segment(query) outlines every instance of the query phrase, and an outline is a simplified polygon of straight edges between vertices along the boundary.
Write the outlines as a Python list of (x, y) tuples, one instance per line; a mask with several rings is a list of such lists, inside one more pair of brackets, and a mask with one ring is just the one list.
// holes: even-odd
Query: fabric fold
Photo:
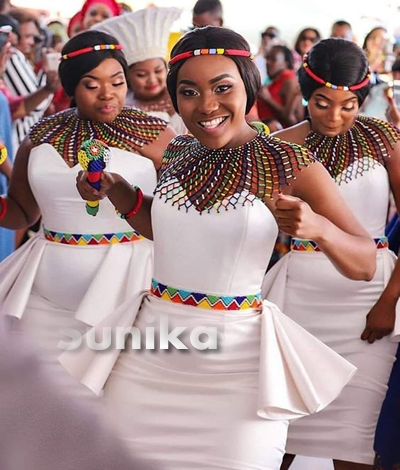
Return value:
[(351, 380), (357, 369), (344, 359), (282, 313), (277, 306), (268, 301), (264, 301), (261, 326), (261, 341), (259, 381), (259, 399), (258, 414), (261, 418), (276, 420), (286, 419), (291, 420), (320, 411), (336, 398), (347, 383)]

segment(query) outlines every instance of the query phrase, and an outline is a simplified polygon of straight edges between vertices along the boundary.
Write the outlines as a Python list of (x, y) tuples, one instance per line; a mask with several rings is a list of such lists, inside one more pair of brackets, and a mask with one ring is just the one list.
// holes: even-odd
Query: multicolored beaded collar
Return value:
[(251, 203), (257, 198), (264, 201), (281, 191), (282, 186), (289, 184), (291, 179), (295, 178), (296, 172), (314, 161), (310, 152), (301, 146), (282, 141), (277, 138), (268, 136), (261, 131), (254, 139), (237, 148), (219, 149), (210, 149), (202, 145), (197, 139), (189, 135), (176, 137), (169, 145), (164, 155), (163, 164), (159, 183), (156, 188), (155, 193), (176, 205), (187, 210), (192, 206), (201, 213), (207, 211), (234, 208), (239, 204)]
[(331, 88), (335, 90), (350, 91), (355, 91), (361, 89), (369, 83), (372, 71), (368, 70), (367, 74), (363, 80), (360, 83), (349, 86), (341, 85), (336, 85), (329, 82), (321, 78), (314, 73), (311, 69), (308, 63), (308, 56), (306, 53), (303, 58), (303, 67), (306, 73), (315, 81), (327, 87), (327, 88)]
[(389, 149), (393, 149), (394, 145), (400, 138), (400, 130), (394, 126), (385, 121), (368, 117), (358, 116), (354, 124), (346, 133), (331, 137), (321, 135), (311, 130), (306, 137), (304, 144), (325, 167), (335, 181), (339, 184), (343, 182), (348, 182), (356, 178), (375, 166), (379, 163), (385, 166), (385, 162), (389, 155)]
[(167, 125), (162, 119), (148, 115), (139, 110), (131, 108), (125, 108), (112, 123), (100, 123), (78, 118), (76, 108), (66, 110), (43, 119), (32, 127), (29, 136), (33, 145), (37, 146), (44, 143), (52, 145), (66, 162), (74, 164), (78, 163), (77, 156), (83, 142), (89, 139), (99, 139), (111, 147), (115, 147), (135, 153), (145, 145), (154, 141)]

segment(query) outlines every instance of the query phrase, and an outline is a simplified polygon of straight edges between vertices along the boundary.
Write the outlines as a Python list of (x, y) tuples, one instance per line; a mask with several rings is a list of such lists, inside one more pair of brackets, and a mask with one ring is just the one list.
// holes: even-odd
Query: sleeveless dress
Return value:
[[(101, 326), (127, 328), (134, 326), (131, 338), (118, 358), (118, 351), (68, 351), (60, 358), (66, 368), (98, 393), (106, 380), (104, 398), (110, 418), (119, 425), (124, 441), (135, 455), (160, 469), (278, 469), (284, 453), (288, 420), (319, 411), (336, 397), (355, 371), (352, 366), (285, 316), (269, 301), (261, 301), (260, 288), (278, 231), (274, 216), (263, 201), (274, 194), (313, 159), (303, 147), (282, 142), (260, 132), (253, 140), (235, 149), (209, 150), (191, 136), (179, 136), (171, 142), (165, 154), (163, 168), (152, 205), (152, 216), (155, 256), (154, 275), (151, 291), (132, 302), (131, 317), (115, 311)], [(177, 337), (187, 349), (178, 349), (179, 344), (164, 350), (162, 340), (166, 326), (170, 333), (183, 332)], [(217, 349), (209, 349), (201, 334), (214, 328), (218, 335)]]
[[(112, 124), (94, 123), (78, 118), (74, 108), (44, 119), (31, 129), (30, 138), (33, 144), (28, 164), (28, 177), (30, 186), (41, 212), (43, 227), (38, 234), (0, 264), (0, 313), (19, 318), (18, 329), (24, 330), (39, 349), (51, 360), (63, 352), (58, 346), (60, 340), (69, 340), (59, 331), (64, 328), (71, 328), (81, 332), (95, 324), (123, 303), (130, 294), (150, 288), (152, 265), (152, 243), (133, 230), (126, 221), (118, 217), (112, 204), (106, 199), (101, 201), (98, 214), (94, 217), (86, 213), (85, 205), (76, 188), (76, 178), (80, 168), (76, 158), (82, 142), (94, 138), (99, 139), (110, 146), (111, 156), (107, 170), (121, 174), (130, 182), (141, 187), (145, 193), (152, 194), (156, 184), (156, 172), (152, 161), (136, 153), (140, 148), (153, 141), (166, 126), (165, 122), (141, 112), (125, 108)], [(77, 164), (70, 168), (65, 159)]]
[(311, 131), (306, 138), (305, 145), (325, 167), (337, 184), (342, 196), (361, 224), (375, 240), (377, 245), (377, 268), (374, 278), (369, 282), (349, 280), (340, 274), (312, 240), (292, 239), (292, 251), (278, 262), (265, 278), (263, 286), (263, 295), (278, 305), (291, 318), (358, 368), (356, 375), (334, 402), (320, 413), (291, 424), (288, 435), (287, 452), (293, 454), (342, 460), (367, 464), (372, 464), (374, 459), (373, 445), (374, 433), (396, 351), (400, 330), (398, 314), (395, 330), (390, 337), (386, 337), (371, 344), (360, 339), (366, 323), (366, 316), (380, 296), (390, 277), (397, 258), (388, 248), (387, 240), (384, 236), (390, 189), (385, 163), (389, 150), (399, 138), (398, 130), (386, 122), (359, 116), (350, 130), (345, 134), (332, 138), (319, 135)]

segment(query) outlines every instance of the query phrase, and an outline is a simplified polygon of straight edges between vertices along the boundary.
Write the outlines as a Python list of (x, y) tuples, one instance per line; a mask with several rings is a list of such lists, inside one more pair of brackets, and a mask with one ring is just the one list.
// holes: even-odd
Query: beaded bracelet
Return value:
[(132, 217), (138, 213), (140, 209), (143, 202), (143, 193), (141, 189), (137, 186), (133, 186), (136, 191), (137, 197), (137, 201), (135, 205), (131, 211), (125, 214), (121, 214), (120, 212), (116, 210), (117, 213), (121, 219), (128, 219)]
[(7, 212), (7, 210), (8, 208), (6, 199), (4, 197), (0, 196), (0, 202), (1, 206), (0, 213), (0, 220), (4, 218)]

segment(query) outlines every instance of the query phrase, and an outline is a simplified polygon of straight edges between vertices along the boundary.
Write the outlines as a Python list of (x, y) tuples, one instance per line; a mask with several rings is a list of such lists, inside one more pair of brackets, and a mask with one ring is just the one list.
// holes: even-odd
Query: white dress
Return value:
[[(77, 118), (74, 110), (68, 110), (43, 120), (31, 134), (31, 140), (37, 144), (30, 153), (28, 165), (28, 177), (30, 186), (41, 212), (43, 228), (34, 237), (0, 264), (0, 313), (17, 318), (16, 327), (27, 333), (36, 347), (45, 353), (48, 360), (52, 361), (63, 352), (59, 347), (59, 341), (70, 342), (71, 338), (60, 330), (70, 328), (82, 333), (119, 307), (132, 295), (149, 288), (151, 280), (153, 256), (153, 244), (132, 229), (130, 225), (116, 214), (114, 207), (108, 199), (102, 200), (98, 214), (94, 217), (86, 213), (85, 205), (76, 188), (76, 177), (81, 168), (78, 164), (70, 168), (60, 154), (63, 141), (71, 143), (69, 149), (75, 152), (77, 143), (88, 138), (100, 137), (110, 145), (111, 157), (106, 169), (120, 174), (132, 184), (140, 187), (146, 195), (152, 194), (156, 184), (156, 172), (152, 161), (136, 153), (116, 147), (133, 147), (144, 134), (148, 141), (155, 138), (151, 133), (151, 126), (158, 126), (156, 133), (167, 125), (163, 122), (136, 111), (124, 110), (120, 116), (123, 121), (122, 128), (118, 117), (115, 126), (96, 124)], [(132, 126), (124, 134), (124, 127)], [(98, 137), (105, 127), (106, 131)]]
[[(342, 181), (338, 186), (340, 193), (361, 224), (377, 242), (377, 268), (373, 279), (369, 282), (349, 280), (340, 274), (323, 253), (312, 250), (312, 242), (297, 240), (292, 242), (292, 251), (278, 262), (266, 276), (263, 286), (263, 296), (274, 302), (291, 318), (358, 368), (357, 373), (338, 398), (320, 413), (292, 423), (288, 435), (287, 452), (292, 454), (334, 459), (367, 464), (372, 464), (374, 459), (373, 440), (382, 402), (385, 396), (388, 380), (395, 357), (400, 330), (398, 314), (395, 330), (390, 337), (386, 337), (371, 344), (360, 339), (366, 324), (366, 316), (380, 296), (390, 277), (397, 258), (386, 246), (384, 234), (390, 190), (387, 171), (381, 163), (364, 157), (350, 165), (344, 171), (348, 174), (347, 182)], [(368, 170), (360, 171), (361, 167)]]
[[(189, 194), (197, 183), (183, 183), (173, 172), (183, 170), (182, 176), (210, 171), (196, 154), (199, 144), (191, 137), (178, 137), (170, 144), (165, 165), (152, 207), (152, 215), (155, 255), (154, 276), (151, 293), (132, 300), (132, 317), (116, 312), (98, 326), (128, 327), (134, 324), (136, 334), (120, 355), (113, 350), (95, 355), (90, 351), (64, 353), (62, 361), (68, 370), (98, 393), (105, 381), (104, 397), (111, 419), (120, 426), (125, 442), (136, 456), (162, 469), (249, 469), (278, 470), (284, 453), (288, 421), (320, 410), (335, 398), (355, 371), (353, 367), (285, 316), (271, 303), (260, 299), (260, 288), (278, 231), (274, 216), (262, 201), (246, 190), (227, 195), (201, 212), (195, 207), (209, 197), (214, 185), (207, 186), (197, 198)], [(176, 327), (186, 328), (179, 338), (189, 349), (159, 349), (158, 337), (162, 335), (163, 321), (168, 321), (169, 333)], [(217, 349), (199, 350), (191, 337), (197, 327), (216, 328), (218, 332)], [(287, 166), (292, 165), (278, 139), (270, 140), (280, 149)], [(210, 155), (211, 172), (222, 160), (217, 151), (215, 156)], [(152, 335), (155, 330), (155, 350), (143, 346)], [(142, 349), (138, 349), (137, 338), (138, 330), (143, 343)], [(269, 138), (261, 134), (255, 140), (269, 142)], [(174, 158), (169, 154), (181, 145)], [(228, 167), (233, 157), (228, 154)]]

